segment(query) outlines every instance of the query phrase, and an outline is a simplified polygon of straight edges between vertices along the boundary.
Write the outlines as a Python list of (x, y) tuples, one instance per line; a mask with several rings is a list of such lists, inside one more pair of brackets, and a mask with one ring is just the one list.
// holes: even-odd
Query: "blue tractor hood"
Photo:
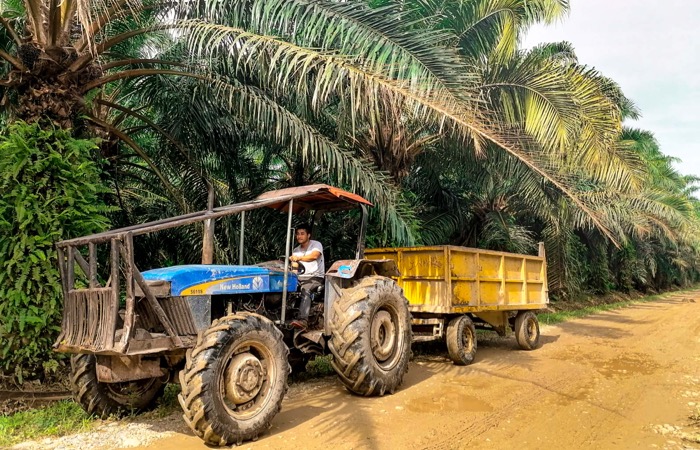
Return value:
[[(182, 265), (149, 270), (142, 273), (145, 280), (151, 282), (160, 281), (170, 283), (170, 296), (214, 295), (252, 293), (270, 293), (283, 292), (284, 272), (272, 268), (256, 266), (201, 265)], [(297, 287), (297, 275), (292, 272), (288, 273), (288, 291), (295, 291)]]

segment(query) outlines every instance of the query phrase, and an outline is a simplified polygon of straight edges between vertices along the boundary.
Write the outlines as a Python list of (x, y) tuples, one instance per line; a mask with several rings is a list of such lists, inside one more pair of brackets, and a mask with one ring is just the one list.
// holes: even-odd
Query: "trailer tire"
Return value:
[(214, 321), (210, 327), (200, 333), (196, 344), (187, 354), (186, 368), (180, 373), (181, 392), (178, 398), (184, 412), (183, 417), (188, 426), (207, 444), (218, 446), (238, 444), (246, 440), (255, 439), (270, 426), (272, 420), (281, 408), (281, 404), (287, 389), (287, 380), (290, 369), (287, 359), (289, 351), (283, 340), (283, 335), (268, 318), (252, 313), (237, 313)]
[(380, 395), (387, 393), (393, 393), (402, 382), (411, 356), (411, 343), (412, 339), (411, 318), (403, 292), (393, 279), (381, 276), (370, 276), (360, 280), (355, 286), (343, 290), (338, 300), (334, 302), (330, 324), (331, 337), (328, 345), (333, 355), (332, 366), (347, 389), (356, 394), (365, 396)]
[(536, 349), (539, 345), (540, 332), (538, 320), (536, 314), (531, 311), (519, 311), (515, 320), (514, 329), (517, 343), (522, 350), (531, 350)]
[(100, 418), (105, 419), (111, 416), (121, 416), (131, 413), (138, 413), (154, 408), (157, 399), (162, 395), (166, 384), (164, 378), (155, 378), (117, 383), (109, 383), (101, 382), (97, 379), (96, 366), (96, 358), (94, 354), (79, 354), (71, 356), (71, 385), (74, 398), (83, 408), (87, 412)]
[(449, 357), (457, 365), (468, 365), (472, 363), (475, 357), (477, 349), (477, 342), (475, 325), (468, 315), (462, 315), (451, 320), (448, 325), (446, 333), (446, 341)]

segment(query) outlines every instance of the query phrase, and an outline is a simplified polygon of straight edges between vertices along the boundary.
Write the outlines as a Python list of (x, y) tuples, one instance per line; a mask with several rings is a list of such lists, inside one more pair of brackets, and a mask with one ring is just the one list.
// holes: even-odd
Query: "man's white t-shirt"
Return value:
[(323, 253), (323, 248), (321, 243), (310, 239), (308, 247), (304, 250), (298, 245), (293, 251), (293, 256), (297, 256), (301, 257), (310, 255), (315, 250), (320, 251), (320, 257), (312, 262), (303, 261), (299, 261), (299, 263), (303, 264), (306, 272), (298, 277), (301, 279), (308, 279), (314, 277), (323, 277), (325, 273), (325, 267)]

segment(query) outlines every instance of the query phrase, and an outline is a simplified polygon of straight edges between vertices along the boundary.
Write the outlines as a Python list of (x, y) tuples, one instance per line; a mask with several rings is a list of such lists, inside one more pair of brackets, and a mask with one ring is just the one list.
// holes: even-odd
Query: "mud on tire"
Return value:
[(522, 350), (531, 350), (535, 349), (539, 346), (540, 332), (538, 320), (535, 313), (531, 311), (520, 311), (517, 315), (515, 321), (514, 328), (516, 341)]
[(113, 416), (122, 416), (128, 413), (145, 411), (155, 406), (156, 401), (162, 394), (166, 384), (164, 379), (156, 378), (116, 383), (106, 383), (98, 381), (96, 371), (96, 358), (94, 354), (79, 354), (71, 357), (71, 385), (74, 398), (83, 408), (87, 412), (103, 419)]
[(330, 326), (332, 334), (328, 345), (333, 355), (332, 366), (347, 389), (356, 394), (367, 396), (391, 393), (400, 385), (407, 370), (411, 352), (412, 333), (407, 301), (398, 285), (392, 279), (380, 276), (371, 276), (363, 279), (356, 285), (343, 291), (340, 297), (333, 305), (332, 318)]
[(475, 327), (473, 322), (468, 315), (462, 315), (451, 320), (448, 325), (446, 335), (446, 341), (449, 357), (457, 365), (467, 365), (473, 363), (477, 348), (477, 340)]
[(184, 412), (183, 417), (190, 428), (208, 444), (220, 446), (240, 443), (245, 440), (253, 439), (269, 428), (271, 421), (278, 412), (287, 389), (287, 379), (290, 369), (287, 359), (289, 351), (283, 340), (282, 334), (271, 321), (260, 315), (248, 313), (238, 313), (215, 320), (210, 327), (199, 334), (196, 345), (188, 354), (185, 368), (180, 375), (182, 390), (178, 398)]

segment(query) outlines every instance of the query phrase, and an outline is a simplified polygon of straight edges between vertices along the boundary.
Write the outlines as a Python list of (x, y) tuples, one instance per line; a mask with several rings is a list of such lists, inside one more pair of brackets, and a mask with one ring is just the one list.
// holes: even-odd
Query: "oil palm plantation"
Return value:
[[(455, 161), (478, 165), (486, 158), (502, 160), (522, 173), (522, 192), (535, 192), (525, 186), (540, 186), (528, 201), (542, 206), (536, 218), (552, 230), (593, 229), (609, 240), (622, 241), (626, 231), (614, 209), (605, 207), (613, 190), (616, 198), (636, 198), (644, 179), (641, 160), (620, 143), (622, 115), (634, 109), (612, 82), (577, 62), (568, 45), (546, 46), (525, 53), (517, 48), (519, 40), (532, 23), (557, 21), (569, 9), (567, 0), (477, 0), (446, 2), (440, 0), (351, 2), (292, 0), (235, 0), (224, 5), (206, 0), (177, 3), (154, 0), (96, 1), (4, 0), (2, 19), (3, 98), (12, 119), (41, 120), (103, 136), (103, 153), (107, 158), (120, 205), (126, 196), (139, 199), (132, 213), (160, 215), (168, 204), (177, 211), (203, 207), (209, 185), (214, 187), (223, 201), (243, 199), (267, 188), (325, 179), (365, 193), (381, 207), (381, 223), (387, 224), (392, 237), (403, 243), (413, 240), (412, 216), (402, 204), (397, 184), (418, 170), (441, 177), (440, 171), (415, 163), (421, 155), (455, 155)], [(452, 220), (457, 229), (475, 217), (493, 217), (463, 208), (464, 215)], [(439, 200), (425, 187), (423, 199)], [(525, 232), (511, 234), (527, 241)]]
[[(545, 240), (550, 261), (550, 289), (559, 293), (574, 292), (599, 280), (612, 287), (617, 271), (610, 255), (622, 254), (630, 248), (630, 239), (641, 245), (652, 234), (662, 233), (669, 244), (683, 242), (681, 230), (693, 229), (693, 211), (668, 190), (650, 189), (650, 172), (657, 172), (623, 133), (622, 119), (635, 119), (639, 113), (614, 82), (579, 62), (568, 43), (548, 44), (526, 51), (518, 49), (519, 38), (533, 22), (557, 20), (568, 8), (567, 2), (547, 1), (477, 0), (461, 2), (412, 2), (418, 17), (438, 28), (452, 29), (459, 38), (460, 53), (474, 70), (475, 84), (470, 87), (499, 121), (529, 138), (522, 145), (529, 159), (505, 157), (503, 150), (493, 143), (474, 141), (468, 150), (461, 141), (435, 139), (441, 130), (413, 127), (404, 114), (385, 115), (402, 120), (386, 120), (379, 138), (365, 139), (389, 151), (373, 153), (400, 155), (393, 161), (407, 161), (403, 153), (390, 150), (391, 145), (414, 132), (420, 132), (422, 147), (398, 147), (413, 150), (411, 169), (391, 172), (407, 174), (403, 185), (413, 193), (423, 225), (418, 232), (425, 243), (448, 242), (517, 251), (532, 249), (534, 238)], [(545, 168), (595, 212), (587, 211), (549, 179), (532, 170), (530, 163)], [(387, 134), (396, 129), (393, 140)], [(596, 266), (602, 273), (589, 270)]]
[[(517, 123), (507, 123), (484, 102), (480, 78), (473, 68), (474, 56), (462, 47), (464, 42), (477, 42), (486, 47), (495, 45), (499, 54), (508, 54), (508, 41), (518, 37), (519, 24), (541, 19), (550, 20), (567, 7), (564, 1), (510, 2), (518, 20), (510, 24), (505, 16), (491, 24), (484, 20), (456, 32), (414, 22), (415, 9), (405, 2), (390, 2), (372, 9), (362, 2), (298, 1), (233, 1), (224, 8), (218, 3), (205, 1), (176, 4), (154, 0), (103, 2), (28, 1), (4, 7), (4, 49), (0, 56), (5, 60), (4, 95), (13, 117), (34, 120), (43, 117), (64, 127), (100, 129), (107, 139), (116, 137), (127, 143), (140, 159), (168, 190), (168, 197), (187, 207), (176, 186), (136, 141), (112, 122), (121, 123), (125, 116), (138, 117), (139, 108), (149, 107), (154, 97), (133, 101), (144, 78), (180, 77), (202, 81), (196, 92), (214, 112), (222, 109), (235, 117), (238, 127), (275, 145), (294, 149), (344, 183), (365, 192), (383, 207), (398, 238), (409, 239), (394, 207), (397, 193), (384, 178), (346, 148), (366, 125), (377, 133), (377, 118), (396, 110), (396, 103), (427, 127), (448, 132), (477, 152), (489, 142), (519, 160), (564, 193), (600, 227), (608, 233), (590, 205), (574, 192), (568, 180), (550, 167), (554, 153), (541, 150), (542, 142), (532, 141)], [(321, 126), (328, 111), (333, 111), (337, 122), (327, 131)], [(503, 38), (487, 31), (497, 26), (504, 30), (516, 29), (516, 33)], [(493, 2), (461, 2), (480, 13)], [(209, 115), (209, 129), (215, 129), (217, 116)], [(168, 130), (143, 123), (161, 135)], [(190, 168), (205, 178), (199, 163)], [(153, 43), (173, 41), (169, 49)], [(481, 39), (463, 39), (475, 31)], [(545, 131), (538, 134), (551, 139), (554, 133)], [(126, 98), (133, 100), (128, 106), (122, 102)]]

